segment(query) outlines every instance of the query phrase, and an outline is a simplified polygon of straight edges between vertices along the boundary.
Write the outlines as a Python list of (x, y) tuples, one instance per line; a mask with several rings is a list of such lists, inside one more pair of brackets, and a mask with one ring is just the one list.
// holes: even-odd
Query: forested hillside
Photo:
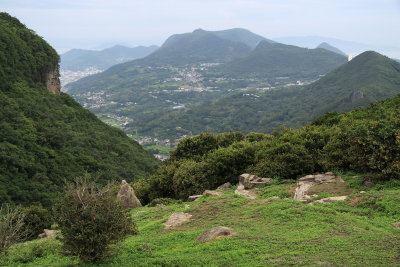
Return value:
[(68, 95), (63, 93), (58, 95), (48, 91), (46, 85), (57, 86), (50, 82), (57, 80), (59, 55), (44, 40), (17, 20), (6, 13), (0, 13), (0, 125), (0, 203), (29, 204), (40, 203), (48, 207), (53, 203), (65, 181), (88, 172), (101, 183), (111, 180), (126, 180), (131, 181), (144, 177), (156, 169), (158, 162), (150, 153), (146, 152), (135, 142), (129, 139), (121, 130), (107, 126), (88, 111), (84, 109)]
[(293, 127), (299, 127), (329, 111), (348, 111), (381, 100), (394, 96), (400, 92), (400, 64), (375, 52), (370, 51), (362, 54), (313, 83), (306, 86), (295, 86), (265, 91), (255, 90), (235, 94), (191, 108), (166, 113), (151, 121), (137, 123), (139, 127), (145, 134), (155, 132), (162, 136), (173, 136), (176, 132), (175, 127), (180, 127), (180, 133), (197, 134), (205, 130), (220, 133), (232, 130), (247, 133), (254, 131), (268, 133), (282, 126)]

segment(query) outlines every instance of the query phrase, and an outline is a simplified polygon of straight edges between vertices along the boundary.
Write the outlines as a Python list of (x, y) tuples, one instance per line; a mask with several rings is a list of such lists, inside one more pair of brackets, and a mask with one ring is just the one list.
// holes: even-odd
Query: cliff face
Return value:
[(46, 86), (49, 91), (55, 94), (60, 95), (61, 91), (61, 86), (59, 76), (59, 66), (57, 65), (54, 69), (49, 72), (47, 76)]

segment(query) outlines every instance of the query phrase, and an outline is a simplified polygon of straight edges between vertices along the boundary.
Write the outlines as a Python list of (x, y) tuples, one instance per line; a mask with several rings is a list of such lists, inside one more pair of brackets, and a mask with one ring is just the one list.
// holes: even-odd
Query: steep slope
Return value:
[(120, 130), (107, 126), (88, 111), (84, 109), (68, 95), (59, 92), (58, 73), (58, 65), (59, 57), (54, 49), (32, 31), (28, 29), (16, 19), (5, 13), (0, 13), (0, 73), (0, 125), (0, 203), (28, 204), (41, 203), (46, 206), (50, 206), (63, 185), (64, 180), (70, 180), (86, 172), (90, 173), (101, 183), (111, 180), (134, 180), (153, 172), (158, 165), (158, 161), (142, 149), (139, 144), (131, 140)]
[(234, 77), (243, 77), (248, 76), (270, 78), (280, 77), (301, 78), (315, 78), (328, 72), (346, 62), (346, 57), (337, 54), (323, 49), (309, 49), (277, 43), (270, 43), (266, 41), (262, 41), (248, 56), (235, 60), (217, 68), (222, 74)]
[(320, 48), (325, 49), (332, 52), (345, 56), (347, 56), (344, 52), (333, 46), (332, 46), (329, 44), (325, 42), (323, 42), (316, 47), (316, 48)]
[(254, 131), (261, 132), (269, 132), (282, 126), (300, 126), (323, 114), (327, 111), (348, 111), (364, 105), (394, 96), (400, 92), (400, 64), (375, 52), (369, 51), (358, 56), (351, 61), (336, 69), (312, 84), (302, 87), (289, 87), (276, 90), (271, 90), (265, 93), (258, 91), (245, 92), (226, 97), (185, 110), (169, 112), (150, 122), (144, 122), (138, 126), (146, 133), (150, 132), (169, 137), (176, 136), (176, 128), (179, 127), (180, 133), (191, 134), (197, 134), (206, 130), (217, 132), (225, 132), (231, 130), (240, 130), (246, 133)]
[(77, 49), (73, 49), (61, 55), (61, 61), (60, 66), (61, 70), (82, 71), (88, 68), (94, 68), (104, 70), (116, 64), (122, 63), (127, 61), (136, 59), (144, 57), (150, 54), (159, 48), (156, 46), (150, 46), (148, 47), (140, 46), (133, 48), (117, 45), (116, 46), (99, 51)]
[(169, 37), (162, 46), (161, 48), (142, 60), (139, 61), (140, 64), (158, 64), (183, 65), (196, 63), (217, 62), (226, 62), (245, 55), (251, 51), (250, 47), (243, 43), (237, 42), (222, 38), (212, 32), (210, 32), (199, 29), (191, 33), (180, 34)]

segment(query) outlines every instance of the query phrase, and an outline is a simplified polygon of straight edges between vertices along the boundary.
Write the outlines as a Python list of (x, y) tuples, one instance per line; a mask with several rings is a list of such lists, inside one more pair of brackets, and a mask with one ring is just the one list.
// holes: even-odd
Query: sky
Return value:
[(34, 30), (55, 48), (61, 54), (73, 48), (94, 49), (101, 49), (117, 44), (133, 47), (140, 45), (161, 45), (171, 34), (190, 32), (199, 28), (206, 30), (220, 30), (234, 28), (244, 28), (270, 39), (291, 36), (323, 36), (366, 44), (391, 47), (389, 56), (400, 58), (400, 0), (0, 0), (0, 9), (16, 17), (29, 28)]

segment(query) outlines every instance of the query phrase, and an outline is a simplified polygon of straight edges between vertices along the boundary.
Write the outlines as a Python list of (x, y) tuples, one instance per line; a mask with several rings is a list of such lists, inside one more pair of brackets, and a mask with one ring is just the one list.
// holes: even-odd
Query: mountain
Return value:
[(303, 125), (328, 111), (348, 111), (367, 104), (388, 98), (400, 93), (400, 64), (375, 52), (369, 51), (358, 56), (349, 62), (332, 71), (314, 83), (302, 87), (294, 86), (265, 91), (257, 90), (244, 91), (190, 108), (161, 114), (155, 120), (139, 122), (137, 126), (145, 134), (151, 133), (170, 137), (185, 134), (197, 134), (204, 131), (221, 132), (232, 130), (239, 130), (245, 133), (254, 132), (263, 132), (270, 133), (281, 126), (294, 127)]
[(239, 42), (244, 43), (253, 49), (263, 40), (272, 43), (274, 43), (274, 41), (267, 39), (248, 30), (239, 28), (236, 28), (232, 29), (217, 31), (211, 32), (221, 38), (229, 40), (235, 42)]
[(83, 71), (88, 68), (93, 68), (101, 70), (104, 70), (116, 64), (122, 63), (128, 61), (144, 57), (150, 54), (159, 48), (156, 46), (151, 46), (147, 47), (143, 46), (140, 46), (133, 48), (123, 46), (117, 45), (110, 48), (104, 49), (100, 51), (77, 49), (73, 49), (61, 55), (61, 65), (60, 63), (61, 70), (79, 71)]
[[(203, 63), (216, 62), (220, 63), (229, 61), (233, 59), (241, 57), (249, 53), (251, 49), (247, 44), (240, 42), (231, 40), (221, 36), (227, 36), (232, 32), (216, 33), (199, 29), (190, 33), (171, 35), (160, 48), (152, 54), (141, 60), (137, 61), (139, 64), (172, 65), (184, 65), (196, 63)], [(235, 39), (247, 39), (243, 36), (237, 37)]]
[(58, 56), (55, 50), (40, 37), (17, 20), (6, 13), (0, 13), (0, 47), (8, 47), (0, 50), (0, 203), (9, 203), (26, 205), (40, 203), (46, 207), (50, 207), (61, 190), (65, 180), (70, 181), (76, 177), (88, 173), (99, 182), (103, 184), (110, 180), (135, 180), (143, 178), (154, 171), (159, 163), (151, 154), (143, 150), (141, 146), (127, 137), (121, 130), (108, 126), (87, 110), (83, 108), (68, 95), (60, 91)]
[(317, 78), (321, 75), (323, 75), (347, 61), (346, 57), (330, 51), (319, 49), (310, 49), (276, 43), (270, 43), (266, 41), (262, 41), (250, 54), (242, 58), (235, 60), (217, 68), (222, 74), (237, 77), (243, 77), (245, 76), (271, 78), (280, 77), (287, 77), (299, 79), (302, 78)]
[(325, 49), (332, 52), (345, 56), (347, 56), (344, 52), (333, 46), (332, 46), (329, 44), (325, 42), (323, 42), (316, 47), (316, 48), (320, 48)]
[(377, 51), (382, 54), (392, 57), (398, 57), (399, 55), (400, 47), (393, 45), (375, 45), (360, 43), (361, 42), (348, 41), (335, 38), (326, 37), (318, 36), (296, 36), (294, 37), (288, 37), (274, 38), (274, 41), (286, 44), (299, 46), (302, 47), (313, 48), (324, 42), (328, 43), (339, 49), (347, 54), (355, 56), (366, 51), (371, 50)]

